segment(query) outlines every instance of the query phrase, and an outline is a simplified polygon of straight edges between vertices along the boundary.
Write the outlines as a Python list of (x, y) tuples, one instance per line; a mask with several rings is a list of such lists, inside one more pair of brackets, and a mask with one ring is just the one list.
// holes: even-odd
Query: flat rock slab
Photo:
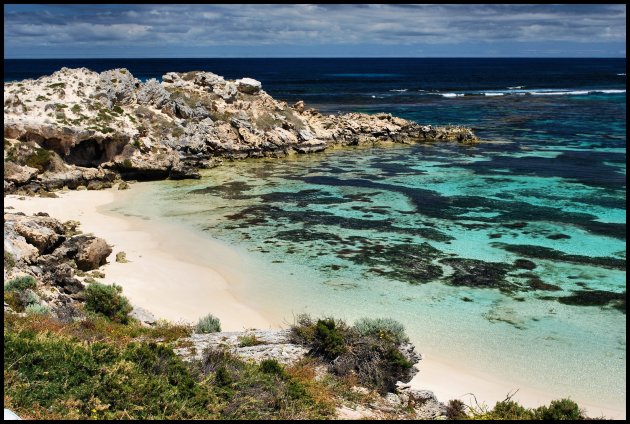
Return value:
[[(191, 342), (193, 346), (175, 349), (176, 353), (188, 361), (201, 359), (205, 348), (226, 348), (233, 354), (243, 359), (260, 362), (267, 359), (274, 359), (285, 365), (290, 365), (300, 360), (308, 353), (308, 349), (290, 342), (290, 330), (253, 330), (241, 332), (224, 332), (205, 334), (194, 334), (190, 337), (181, 340), (185, 342)], [(255, 338), (257, 344), (252, 346), (241, 346), (244, 336), (250, 340)]]

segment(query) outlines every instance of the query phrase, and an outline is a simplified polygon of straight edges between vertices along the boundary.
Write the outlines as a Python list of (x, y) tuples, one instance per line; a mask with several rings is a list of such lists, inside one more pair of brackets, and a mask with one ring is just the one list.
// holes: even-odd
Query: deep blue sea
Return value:
[(626, 306), (626, 59), (164, 59), (146, 60), (110, 59), (106, 60), (4, 60), (5, 81), (38, 77), (64, 67), (84, 66), (97, 71), (124, 66), (140, 79), (157, 78), (169, 71), (207, 70), (230, 78), (251, 77), (259, 80), (270, 95), (291, 102), (301, 99), (328, 114), (340, 111), (386, 112), (424, 124), (462, 124), (471, 126), (483, 141), (474, 147), (447, 143), (375, 148), (342, 148), (316, 154), (278, 159), (249, 160), (205, 171), (203, 180), (147, 183), (148, 188), (131, 203), (117, 207), (120, 211), (179, 222), (241, 250), (256, 266), (248, 287), (261, 307), (290, 322), (294, 313), (330, 314), (351, 320), (363, 316), (389, 316), (402, 321), (420, 351), (514, 383), (512, 388), (525, 387), (625, 411)]

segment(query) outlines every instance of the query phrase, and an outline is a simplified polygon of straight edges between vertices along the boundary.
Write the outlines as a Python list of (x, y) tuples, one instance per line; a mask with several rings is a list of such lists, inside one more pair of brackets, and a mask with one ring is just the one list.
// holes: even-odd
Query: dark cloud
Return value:
[(110, 55), (121, 47), (143, 47), (148, 51), (161, 51), (169, 57), (184, 49), (214, 46), (238, 46), (251, 48), (271, 44), (301, 46), (307, 51), (315, 46), (343, 46), (362, 45), (383, 46), (400, 44), (424, 46), (443, 45), (457, 55), (456, 45), (464, 43), (493, 43), (498, 41), (529, 44), (557, 42), (601, 44), (598, 48), (625, 49), (626, 5), (386, 5), (382, 4), (354, 5), (144, 5), (4, 5), (4, 35), (5, 57), (10, 57), (47, 46), (51, 51), (71, 51), (77, 47), (94, 44)]

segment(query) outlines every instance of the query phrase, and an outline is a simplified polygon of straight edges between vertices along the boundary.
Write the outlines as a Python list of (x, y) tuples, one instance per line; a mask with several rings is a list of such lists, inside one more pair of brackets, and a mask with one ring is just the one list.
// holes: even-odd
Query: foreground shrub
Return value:
[(39, 304), (31, 304), (26, 307), (24, 311), (28, 314), (45, 315), (49, 314), (50, 312), (49, 308), (47, 306)]
[(446, 415), (447, 419), (454, 420), (458, 420), (465, 419), (467, 416), (466, 411), (466, 407), (463, 401), (457, 399), (453, 399), (448, 402), (446, 411)]
[(318, 320), (315, 326), (315, 350), (328, 359), (334, 359), (346, 351), (346, 347), (342, 328), (338, 328), (335, 320), (329, 318), (322, 320)]
[(497, 402), (494, 408), (490, 414), (491, 418), (501, 420), (529, 420), (534, 419), (534, 414), (531, 410), (526, 408), (522, 406), (516, 402), (511, 400), (505, 400), (507, 401)]
[(389, 318), (378, 318), (374, 319), (370, 318), (362, 318), (355, 323), (353, 328), (354, 328), (360, 336), (372, 336), (380, 338), (393, 338), (394, 343), (405, 343), (409, 341), (409, 339), (405, 332), (404, 326), (397, 321)]
[(552, 400), (550, 405), (537, 408), (534, 412), (537, 419), (546, 420), (579, 420), (586, 419), (577, 403), (569, 399)]
[(288, 371), (275, 360), (264, 360), (258, 365), (252, 362), (246, 362), (234, 356), (227, 349), (211, 348), (204, 351), (199, 366), (201, 373), (207, 375), (222, 402), (221, 417), (227, 419), (312, 419), (331, 418), (334, 412), (334, 406), (331, 394), (327, 392), (322, 383), (314, 381), (312, 375), (305, 379)]
[[(452, 419), (471, 419), (494, 420), (542, 420), (546, 421), (565, 420), (581, 420), (588, 419), (583, 412), (575, 402), (569, 399), (552, 400), (548, 407), (544, 405), (533, 409), (524, 407), (511, 399), (511, 394), (504, 401), (496, 402), (494, 409), (489, 410), (484, 406), (466, 406), (460, 400), (451, 400), (447, 408), (447, 416)], [(468, 410), (467, 415), (464, 411), (465, 406)]]
[(408, 382), (413, 375), (413, 364), (401, 349), (401, 344), (408, 339), (401, 325), (393, 320), (376, 320), (366, 319), (358, 321), (359, 326), (349, 327), (342, 321), (327, 318), (315, 321), (305, 314), (297, 317), (297, 323), (292, 328), (292, 338), (294, 342), (307, 346), (310, 350), (309, 355), (325, 360), (329, 365), (330, 370), (340, 376), (355, 375), (360, 383), (384, 393), (395, 389), (397, 381)]
[(85, 305), (87, 310), (103, 315), (114, 321), (122, 323), (128, 323), (129, 319), (128, 315), (133, 309), (126, 298), (120, 294), (123, 288), (114, 284), (110, 286), (95, 282), (90, 284), (85, 291), (86, 302)]
[(22, 291), (28, 289), (36, 289), (36, 280), (32, 276), (23, 276), (17, 277), (7, 282), (4, 286), (4, 292), (11, 291)]
[(28, 417), (33, 409), (45, 408), (47, 414), (68, 419), (162, 419), (217, 418), (217, 414), (213, 412), (216, 401), (212, 392), (198, 383), (187, 367), (169, 348), (153, 344), (131, 343), (122, 347), (99, 342), (86, 344), (48, 333), (34, 333), (30, 331), (4, 332), (5, 407), (10, 407), (22, 417)]
[(196, 326), (196, 332), (204, 334), (209, 333), (220, 332), (221, 330), (220, 320), (212, 314), (208, 314), (208, 315), (200, 319), (199, 320)]

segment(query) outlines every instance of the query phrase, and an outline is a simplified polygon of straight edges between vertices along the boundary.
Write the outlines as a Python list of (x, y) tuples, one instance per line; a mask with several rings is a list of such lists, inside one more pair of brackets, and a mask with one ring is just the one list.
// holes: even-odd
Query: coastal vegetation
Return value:
[(204, 317), (200, 318), (195, 328), (196, 332), (204, 334), (209, 333), (220, 332), (221, 330), (220, 320), (212, 314), (209, 314)]
[[(288, 367), (271, 358), (257, 363), (244, 360), (221, 348), (206, 349), (200, 360), (185, 362), (173, 351), (192, 331), (192, 327), (161, 322), (147, 328), (131, 318), (126, 325), (99, 314), (89, 314), (82, 320), (65, 324), (49, 314), (26, 314), (4, 313), (4, 405), (25, 419), (329, 419), (337, 417), (339, 405), (350, 404), (364, 411), (376, 411), (379, 415), (365, 415), (372, 418), (415, 418), (413, 407), (402, 405), (397, 409), (379, 410), (371, 406), (382, 401), (375, 390), (357, 391), (360, 375), (354, 374), (321, 373), (322, 357), (315, 353)], [(492, 407), (467, 405), (459, 400), (449, 401), (444, 417), (450, 419), (502, 419), (547, 420), (582, 419), (586, 418), (576, 403), (568, 399), (553, 401), (547, 406), (531, 409), (525, 408), (508, 398)], [(359, 331), (336, 319), (308, 320), (303, 316), (293, 329), (309, 339), (314, 352), (328, 352), (345, 351), (336, 343), (342, 340), (347, 349), (357, 346), (358, 340), (348, 343)], [(385, 327), (377, 331), (386, 339), (393, 339), (393, 334)], [(331, 365), (325, 358), (323, 364)]]

